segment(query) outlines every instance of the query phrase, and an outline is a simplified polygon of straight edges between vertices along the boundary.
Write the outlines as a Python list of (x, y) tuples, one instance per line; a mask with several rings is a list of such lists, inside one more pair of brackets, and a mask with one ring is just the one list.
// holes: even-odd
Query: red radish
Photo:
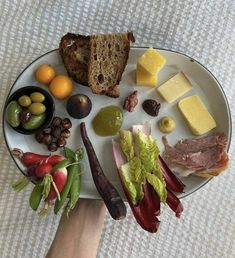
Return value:
[(41, 180), (41, 178), (38, 178), (35, 173), (37, 166), (38, 165), (35, 165), (27, 167), (26, 174), (27, 178), (28, 176), (31, 182), (32, 181), (34, 183), (39, 183)]
[(35, 172), (36, 176), (40, 178), (47, 174), (50, 174), (52, 170), (53, 166), (49, 163), (41, 163), (43, 164), (39, 164), (36, 169)]
[[(58, 191), (60, 193), (63, 189), (66, 183), (67, 179), (67, 169), (65, 167), (57, 170), (52, 174), (53, 180)], [(47, 200), (50, 201), (54, 200), (57, 196), (57, 193), (52, 183), (51, 186), (50, 191), (48, 195)]]
[(36, 177), (36, 175), (35, 170), (36, 172), (37, 165), (33, 165), (28, 167), (27, 168), (26, 173), (28, 177), (31, 177), (29, 178), (34, 177), (32, 178)]
[(60, 155), (43, 155), (30, 152), (25, 152), (25, 153), (21, 150), (17, 148), (14, 148), (12, 152), (12, 155), (18, 157), (24, 165), (28, 167), (34, 165), (38, 164), (39, 162), (46, 161), (46, 163), (50, 163), (53, 166), (59, 162), (64, 159), (64, 157)]
[(65, 159), (65, 157), (61, 155), (51, 155), (53, 156), (49, 156), (48, 160), (44, 160), (47, 162), (45, 163), (49, 163), (53, 166), (60, 162), (61, 160)]

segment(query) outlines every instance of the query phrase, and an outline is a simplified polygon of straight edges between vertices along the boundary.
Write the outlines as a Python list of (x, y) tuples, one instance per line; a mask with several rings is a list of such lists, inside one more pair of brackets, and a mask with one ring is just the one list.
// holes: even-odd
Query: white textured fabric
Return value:
[[(233, 118), (235, 110), (235, 4), (234, 0), (204, 0), (192, 1), (188, 0), (130, 1), (126, 0), (104, 1), (81, 1), (11, 0), (6, 1), (0, 0), (0, 106), (2, 107), (8, 90), (18, 75), (28, 63), (49, 50), (57, 48), (61, 36), (67, 32), (72, 32), (84, 34), (133, 30), (136, 37), (136, 46), (152, 46), (173, 49), (188, 54), (199, 61), (210, 69), (222, 84), (229, 101)], [(196, 257), (231, 258), (235, 257), (235, 190), (234, 141), (232, 141), (230, 149), (231, 164), (229, 170), (224, 174), (212, 180), (202, 189), (183, 200), (185, 210), (181, 219), (176, 219), (168, 209), (164, 209), (161, 218), (161, 226), (158, 234), (151, 234), (143, 231), (135, 222), (129, 210), (127, 218), (120, 222), (113, 221), (108, 214), (105, 221), (97, 257), (101, 258), (148, 257)], [(0, 258), (29, 258), (44, 257), (53, 238), (60, 218), (52, 215), (42, 219), (38, 218), (28, 207), (28, 196), (31, 189), (26, 190), (25, 194), (13, 192), (9, 185), (18, 178), (19, 174), (8, 153), (1, 132), (0, 139)]]

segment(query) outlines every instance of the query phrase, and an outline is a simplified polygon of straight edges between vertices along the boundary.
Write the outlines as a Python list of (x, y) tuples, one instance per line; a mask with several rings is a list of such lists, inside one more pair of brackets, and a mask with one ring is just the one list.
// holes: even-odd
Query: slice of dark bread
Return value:
[(95, 93), (101, 95), (105, 94), (111, 97), (119, 97), (119, 84), (128, 59), (130, 48), (130, 42), (134, 42), (134, 37), (131, 31), (126, 33), (117, 33), (101, 35), (94, 35), (90, 36), (90, 46), (88, 68), (88, 84), (94, 94)]
[(77, 82), (84, 85), (88, 86), (88, 72), (87, 74), (88, 69), (89, 47), (90, 36), (84, 36), (77, 34), (68, 33), (62, 37), (60, 43), (59, 48), (59, 52), (65, 67), (69, 76), (71, 77)]

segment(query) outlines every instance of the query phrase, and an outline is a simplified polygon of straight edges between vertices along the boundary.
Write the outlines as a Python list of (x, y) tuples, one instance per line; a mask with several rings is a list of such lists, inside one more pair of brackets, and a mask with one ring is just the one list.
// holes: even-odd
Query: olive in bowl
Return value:
[(53, 118), (55, 106), (54, 101), (50, 94), (45, 90), (39, 87), (33, 86), (27, 86), (19, 89), (12, 93), (5, 103), (4, 112), (4, 118), (13, 129), (18, 132), (24, 134), (28, 135), (37, 133), (41, 131), (49, 126)]

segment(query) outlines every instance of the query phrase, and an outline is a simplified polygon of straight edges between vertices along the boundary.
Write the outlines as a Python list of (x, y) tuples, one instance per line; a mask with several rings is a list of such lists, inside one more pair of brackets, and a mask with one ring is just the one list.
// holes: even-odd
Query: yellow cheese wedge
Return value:
[(137, 63), (136, 78), (136, 84), (142, 86), (148, 86), (155, 87), (157, 84), (157, 74), (153, 75), (150, 74), (138, 64)]
[(139, 66), (142, 66), (143, 69), (151, 75), (154, 75), (160, 71), (165, 64), (166, 62), (165, 58), (157, 51), (155, 49), (151, 48), (150, 48), (146, 51), (145, 51), (143, 55), (139, 58), (138, 63)]
[(157, 92), (163, 97), (163, 99), (169, 103), (171, 103), (173, 102), (180, 97), (190, 90), (192, 88), (192, 84), (191, 83), (184, 74), (183, 72), (180, 72), (167, 81), (163, 84), (157, 88)]
[(178, 106), (178, 107), (194, 135), (201, 135), (207, 132), (216, 127), (216, 122), (208, 111), (206, 107), (199, 97), (197, 95), (193, 95), (185, 98), (179, 101)]

